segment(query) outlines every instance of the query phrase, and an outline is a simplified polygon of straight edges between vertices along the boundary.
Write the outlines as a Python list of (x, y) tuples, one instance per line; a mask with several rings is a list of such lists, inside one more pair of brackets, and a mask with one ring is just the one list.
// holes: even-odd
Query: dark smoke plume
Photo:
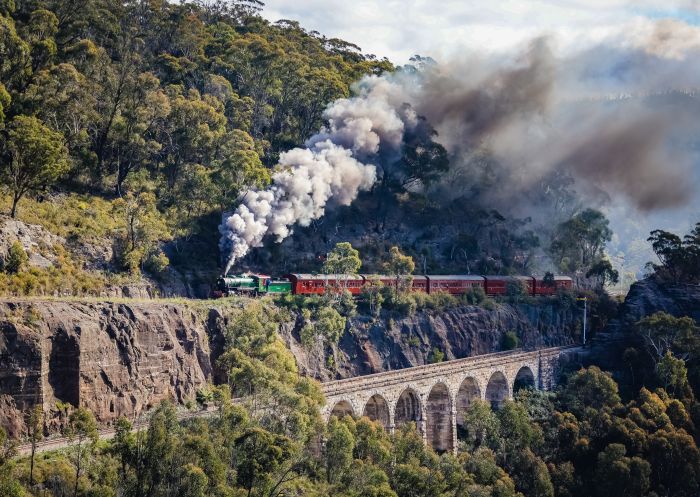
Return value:
[(484, 60), (476, 56), (462, 60), (409, 66), (391, 75), (365, 77), (354, 86), (355, 96), (333, 102), (326, 111), (327, 127), (310, 139), (304, 148), (284, 153), (270, 189), (248, 193), (236, 211), (221, 224), (221, 248), (229, 257), (229, 266), (270, 235), (280, 241), (290, 234), (295, 224), (306, 225), (323, 215), (328, 205), (349, 203), (391, 168), (411, 138), (422, 129), (438, 131), (436, 140), (447, 149), (452, 169), (432, 191), (447, 200), (471, 192), (473, 202), (492, 208), (523, 210), (530, 205), (524, 200), (533, 188), (547, 188), (551, 178), (573, 178), (578, 194), (625, 201), (644, 211), (682, 206), (690, 200), (697, 183), (697, 141), (700, 134), (700, 101), (694, 90), (700, 86), (700, 30), (679, 21), (660, 21), (650, 30), (628, 33), (627, 37), (568, 56), (555, 56), (546, 37), (533, 40), (519, 55)]

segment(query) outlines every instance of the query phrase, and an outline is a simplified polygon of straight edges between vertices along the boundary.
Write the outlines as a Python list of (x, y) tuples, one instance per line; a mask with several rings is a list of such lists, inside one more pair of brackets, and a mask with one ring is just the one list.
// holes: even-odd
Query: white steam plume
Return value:
[(220, 226), (221, 237), (220, 248), (224, 254), (229, 254), (225, 273), (252, 248), (261, 246), (266, 235), (274, 235), (279, 242), (290, 235), (295, 224), (306, 226), (323, 215), (328, 204), (348, 205), (356, 198), (359, 192), (369, 190), (377, 180), (377, 170), (373, 164), (362, 162), (380, 153), (396, 153), (399, 149), (405, 128), (415, 124), (415, 116), (409, 113), (399, 114), (387, 99), (392, 90), (385, 84), (360, 84), (356, 89), (358, 96), (351, 98), (338, 100), (327, 109), (324, 116), (330, 124), (307, 142), (307, 148), (297, 148), (281, 154), (279, 163), (272, 177), (272, 185), (265, 190), (247, 192), (242, 203)]

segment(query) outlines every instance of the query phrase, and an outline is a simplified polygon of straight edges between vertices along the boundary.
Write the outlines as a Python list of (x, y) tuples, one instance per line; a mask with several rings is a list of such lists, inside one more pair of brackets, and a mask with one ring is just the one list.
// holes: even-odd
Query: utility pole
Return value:
[(583, 301), (584, 302), (583, 323), (583, 345), (585, 346), (586, 342), (587, 322), (587, 297), (581, 297), (576, 299), (579, 301)]

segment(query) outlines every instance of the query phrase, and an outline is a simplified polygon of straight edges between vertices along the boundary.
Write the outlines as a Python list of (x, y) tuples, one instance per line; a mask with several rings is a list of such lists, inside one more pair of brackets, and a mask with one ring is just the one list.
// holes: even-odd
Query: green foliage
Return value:
[(605, 244), (611, 240), (612, 235), (607, 218), (599, 211), (592, 209), (586, 209), (569, 220), (562, 223), (556, 227), (550, 247), (550, 252), (561, 271), (572, 273), (580, 270), (588, 271), (603, 258)]
[(3, 128), (6, 115), (5, 110), (8, 109), (11, 101), (11, 98), (4, 85), (0, 82), (0, 129)]
[(14, 466), (13, 459), (16, 454), (16, 444), (7, 435), (6, 431), (0, 426), (0, 495), (10, 497), (24, 497), (28, 495), (23, 488), (19, 480), (14, 475)]
[(157, 275), (161, 274), (166, 270), (170, 263), (169, 259), (160, 249), (151, 251), (144, 262), (144, 266), (145, 270), (152, 274)]
[(357, 304), (354, 297), (350, 291), (345, 290), (338, 295), (336, 300), (334, 306), (341, 316), (346, 318), (350, 318), (354, 317), (357, 313)]
[[(458, 455), (437, 455), (425, 445), (413, 422), (399, 426), (391, 436), (375, 421), (332, 417), (323, 431), (296, 431), (288, 426), (299, 426), (299, 418), (273, 423), (271, 417), (281, 420), (281, 411), (293, 415), (285, 389), (275, 391), (266, 401), (260, 389), (251, 403), (241, 398), (235, 406), (226, 399), (216, 417), (178, 422), (174, 408), (165, 402), (153, 413), (146, 431), (132, 433), (129, 421), (117, 420), (115, 437), (102, 450), (86, 449), (82, 475), (76, 480), (75, 449), (37, 459), (36, 484), (48, 488), (61, 488), (70, 495), (75, 487), (84, 495), (167, 495), (269, 495), (281, 490), (289, 495), (335, 495), (353, 497), (377, 496), (388, 497), (437, 495), (571, 497), (620, 495), (625, 497), (657, 495), (694, 496), (700, 488), (700, 452), (692, 435), (695, 429), (684, 404), (661, 389), (654, 392), (643, 388), (635, 399), (624, 405), (619, 401), (615, 381), (595, 367), (575, 372), (560, 393), (525, 391), (494, 412), (489, 403), (475, 399), (466, 410)], [(0, 486), (9, 496), (22, 495), (24, 479), (16, 480), (9, 457), (12, 447), (0, 453)], [(242, 338), (266, 335), (258, 326), (267, 321), (255, 312), (246, 316), (258, 322), (245, 332), (239, 319), (237, 339), (249, 353), (260, 357), (260, 342)], [(70, 421), (76, 433), (90, 433), (93, 420), (75, 410)], [(259, 383), (269, 383), (280, 356), (259, 362)], [(295, 373), (283, 380), (292, 390), (309, 393), (308, 386)], [(305, 407), (309, 398), (301, 395), (293, 403), (297, 410)], [(318, 436), (323, 438), (323, 451), (313, 451)]]
[(326, 450), (328, 455), (326, 458), (326, 476), (330, 484), (340, 480), (344, 475), (342, 474), (348, 470), (353, 459), (353, 453), (355, 441), (352, 433), (346, 424), (339, 421), (336, 417), (332, 417), (327, 427), (326, 444)]
[(329, 253), (323, 265), (323, 270), (324, 274), (341, 274), (348, 275), (357, 274), (362, 264), (358, 251), (348, 242), (341, 242), (336, 244), (334, 248)]
[(445, 359), (445, 353), (440, 350), (439, 348), (435, 347), (434, 347), (431, 351), (428, 357), (428, 363), (432, 364), (437, 363), (443, 362)]
[(384, 267), (387, 273), (395, 277), (395, 291), (402, 293), (407, 290), (410, 282), (410, 275), (415, 271), (415, 264), (412, 257), (402, 254), (399, 248), (395, 246), (390, 248), (388, 260), (384, 263)]
[(598, 460), (595, 472), (595, 477), (598, 482), (597, 489), (597, 495), (604, 496), (614, 495), (625, 496), (634, 496), (645, 495), (649, 488), (651, 468), (648, 462), (638, 457), (625, 457), (626, 449), (623, 444), (609, 444), (604, 451), (598, 454)]
[(517, 280), (512, 280), (507, 282), (506, 287), (506, 294), (510, 300), (516, 303), (520, 301), (524, 296), (528, 295), (528, 290), (526, 285), (523, 281)]
[(73, 495), (77, 497), (79, 485), (87, 466), (90, 464), (98, 437), (97, 423), (93, 414), (87, 409), (80, 407), (72, 412), (69, 417), (69, 422), (66, 431), (66, 435), (72, 443), (68, 458), (75, 469)]
[(691, 397), (691, 390), (688, 381), (688, 372), (684, 361), (676, 358), (668, 350), (658, 363), (656, 367), (658, 379), (662, 388), (678, 398), (686, 399)]
[(415, 303), (416, 310), (422, 310), (424, 309), (438, 311), (442, 311), (460, 305), (460, 302), (458, 298), (446, 292), (435, 292), (430, 294), (424, 293), (418, 293), (410, 294)]
[(0, 294), (14, 296), (51, 296), (55, 295), (88, 296), (99, 296), (109, 280), (105, 276), (85, 271), (75, 266), (74, 262), (63, 252), (59, 252), (58, 264), (52, 267), (44, 268), (33, 267), (15, 274), (0, 273)]
[(302, 309), (302, 327), (300, 333), (301, 337), (301, 341), (305, 346), (310, 347), (319, 339), (323, 340), (325, 343), (336, 344), (345, 332), (347, 320), (334, 307), (327, 305), (319, 307), (313, 311), (306, 309)]
[(294, 357), (276, 334), (277, 325), (283, 318), (282, 313), (264, 301), (254, 301), (229, 316), (226, 332), (226, 350), (219, 358), (220, 367), (227, 372), (228, 382), (234, 397), (244, 398), (246, 407), (263, 428), (280, 435), (306, 441), (319, 429), (320, 415), (318, 410), (323, 398), (318, 385), (312, 380), (299, 376)]
[(657, 363), (669, 352), (682, 358), (697, 357), (700, 352), (700, 339), (698, 335), (698, 328), (694, 320), (689, 317), (677, 318), (664, 312), (657, 312), (640, 320), (636, 324), (636, 330), (643, 340), (651, 357)]
[(156, 208), (156, 196), (150, 192), (143, 192), (136, 195), (129, 193), (113, 203), (114, 214), (123, 220), (125, 228), (118, 236), (115, 241), (116, 251), (116, 257), (122, 268), (126, 269), (132, 274), (139, 274), (141, 267), (147, 267), (157, 273), (163, 271), (167, 266), (169, 262), (166, 256), (159, 250), (157, 245), (159, 241), (168, 239), (169, 232), (163, 218)]
[(384, 287), (382, 291), (385, 307), (394, 311), (403, 316), (412, 316), (417, 311), (417, 304), (413, 294), (405, 292), (397, 292), (394, 288)]
[(38, 118), (20, 115), (13, 118), (7, 126), (7, 140), (6, 144), (11, 158), (0, 170), (0, 177), (3, 181), (4, 187), (8, 189), (12, 196), (12, 203), (11, 216), (15, 217), (19, 200), (27, 193), (45, 187), (50, 186), (68, 171), (69, 166), (67, 158), (67, 152), (62, 135), (46, 126)]
[(346, 319), (339, 314), (333, 307), (321, 307), (315, 315), (315, 328), (318, 334), (330, 343), (336, 344), (345, 331), (346, 323)]
[(605, 373), (595, 366), (587, 369), (582, 369), (572, 375), (568, 380), (562, 394), (562, 401), (568, 410), (577, 415), (590, 410), (612, 409), (620, 404), (620, 397), (618, 391), (618, 387), (609, 373)]
[(601, 259), (590, 267), (586, 274), (586, 278), (595, 278), (598, 280), (601, 287), (618, 283), (619, 279), (619, 272), (613, 268), (611, 262), (607, 259)]
[(474, 400), (466, 411), (464, 421), (464, 425), (467, 431), (464, 439), (467, 445), (471, 450), (475, 450), (481, 447), (497, 447), (499, 443), (498, 439), (500, 435), (500, 428), (498, 420), (489, 403), (481, 400)]
[(360, 301), (363, 303), (370, 315), (376, 318), (380, 315), (383, 303), (384, 303), (385, 299), (384, 293), (382, 291), (383, 285), (378, 278), (374, 277), (369, 279), (363, 287), (360, 296)]
[(656, 275), (662, 280), (677, 282), (699, 283), (700, 279), (700, 221), (689, 233), (682, 238), (677, 235), (661, 230), (652, 231), (648, 240), (661, 263), (660, 265), (650, 264)]
[[(98, 243), (102, 240), (112, 235), (114, 231), (124, 228), (123, 220), (114, 216), (113, 202), (91, 195), (72, 194), (53, 198), (48, 202), (42, 202), (29, 197), (22, 201), (26, 208), (18, 211), (18, 219), (29, 224), (38, 224), (56, 235), (83, 243)], [(0, 196), (0, 209), (11, 209), (11, 198), (4, 196)]]
[(19, 241), (14, 241), (11, 246), (2, 266), (2, 270), (9, 274), (16, 274), (21, 272), (28, 260), (28, 256), (22, 245)]
[(511, 330), (505, 333), (502, 338), (501, 345), (501, 350), (513, 350), (518, 348), (520, 343), (519, 338), (515, 332)]
[[(418, 140), (410, 140), (404, 148), (402, 156), (395, 166), (394, 174), (399, 176), (398, 180), (403, 188), (407, 189), (418, 184), (428, 187), (442, 176), (449, 168), (448, 154), (442, 145), (432, 140), (438, 133), (434, 132), (428, 134), (429, 138), (421, 143), (414, 143)], [(421, 124), (428, 126), (424, 119)]]
[(408, 340), (409, 345), (413, 346), (411, 347), (416, 347), (420, 346), (420, 340), (417, 336), (413, 335)]
[[(245, 190), (267, 187), (280, 152), (301, 144), (324, 125), (323, 111), (331, 101), (350, 95), (350, 85), (366, 74), (377, 74), (394, 69), (389, 62), (361, 52), (356, 46), (306, 30), (292, 22), (271, 23), (260, 17), (258, 0), (226, 2), (113, 2), (91, 1), (79, 7), (75, 2), (43, 1), (18, 3), (8, 0), (0, 1), (0, 173), (3, 187), (12, 198), (6, 208), (15, 216), (18, 204), (52, 195), (51, 204), (64, 202), (65, 194), (90, 192), (98, 202), (109, 202), (115, 195), (129, 204), (145, 190), (155, 195), (153, 207), (164, 224), (152, 232), (156, 242), (193, 240), (215, 252), (215, 239), (201, 233), (210, 231), (206, 220), (219, 219), (221, 211), (233, 209)], [(90, 218), (73, 222), (87, 238), (109, 237), (115, 244), (117, 271), (161, 273), (167, 261), (149, 242), (135, 249), (120, 221), (131, 216), (126, 212), (114, 212), (115, 219), (93, 225)], [(26, 212), (45, 226), (59, 220), (42, 217), (43, 212)], [(51, 215), (60, 218), (67, 213), (58, 212)]]
[(480, 286), (476, 286), (471, 288), (465, 293), (463, 298), (467, 304), (474, 305), (480, 305), (486, 301), (487, 297), (484, 288)]

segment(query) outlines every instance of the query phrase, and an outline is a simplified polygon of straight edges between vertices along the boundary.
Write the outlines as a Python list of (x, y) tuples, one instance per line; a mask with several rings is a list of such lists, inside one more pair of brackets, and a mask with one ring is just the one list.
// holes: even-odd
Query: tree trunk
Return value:
[(19, 199), (20, 201), (20, 196), (16, 195), (13, 196), (13, 200), (11, 212), (11, 218), (16, 218), (16, 212)]
[(78, 493), (79, 478), (81, 470), (82, 448), (82, 442), (78, 442), (78, 456), (76, 466), (76, 476), (74, 488), (74, 492), (73, 497), (77, 497)]
[(34, 480), (33, 475), (35, 459), (36, 444), (36, 440), (34, 436), (32, 438), (32, 444), (30, 460), (30, 475), (29, 479), (30, 486), (31, 488), (34, 484)]

